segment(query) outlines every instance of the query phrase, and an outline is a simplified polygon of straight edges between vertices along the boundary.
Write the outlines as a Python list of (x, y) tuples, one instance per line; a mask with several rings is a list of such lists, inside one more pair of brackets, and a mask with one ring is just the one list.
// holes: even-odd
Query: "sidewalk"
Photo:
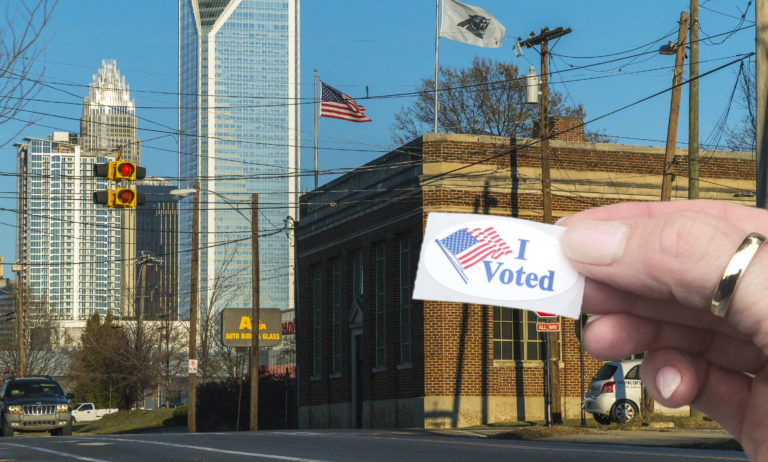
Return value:
[(596, 444), (611, 444), (689, 448), (741, 450), (736, 440), (727, 432), (721, 429), (679, 429), (675, 428), (630, 430), (617, 430), (589, 427), (585, 428), (577, 427), (559, 427), (565, 431), (559, 432), (551, 427), (537, 427), (539, 431), (531, 432), (529, 427), (496, 427), (490, 428), (452, 429), (430, 430), (434, 433), (446, 435), (485, 438), (532, 440)]

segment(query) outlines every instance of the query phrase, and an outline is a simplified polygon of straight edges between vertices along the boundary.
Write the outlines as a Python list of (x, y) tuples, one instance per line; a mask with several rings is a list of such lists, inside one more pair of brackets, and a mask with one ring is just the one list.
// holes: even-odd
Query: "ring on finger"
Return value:
[(759, 233), (750, 233), (744, 240), (738, 248), (729, 262), (717, 287), (713, 296), (711, 304), (711, 312), (717, 316), (722, 318), (726, 317), (732, 299), (741, 277), (758, 250), (766, 240), (766, 237)]

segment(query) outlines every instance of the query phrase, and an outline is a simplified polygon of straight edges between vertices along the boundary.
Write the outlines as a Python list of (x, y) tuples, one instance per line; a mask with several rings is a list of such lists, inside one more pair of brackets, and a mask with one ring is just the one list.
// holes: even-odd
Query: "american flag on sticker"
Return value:
[(470, 230), (466, 228), (457, 231), (442, 239), (436, 239), (436, 242), (466, 284), (469, 280), (463, 271), (486, 259), (497, 259), (513, 252), (499, 235), (493, 227), (477, 228)]

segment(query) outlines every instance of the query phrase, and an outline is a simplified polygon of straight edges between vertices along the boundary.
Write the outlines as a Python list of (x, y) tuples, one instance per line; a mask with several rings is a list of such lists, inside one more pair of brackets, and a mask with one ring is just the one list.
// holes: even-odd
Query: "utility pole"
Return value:
[[(543, 223), (553, 223), (551, 200), (551, 188), (549, 158), (549, 139), (551, 135), (551, 129), (549, 125), (549, 116), (548, 63), (549, 59), (548, 42), (566, 35), (571, 32), (571, 28), (559, 27), (551, 31), (546, 27), (541, 29), (540, 34), (521, 42), (526, 48), (531, 48), (536, 45), (540, 45), (541, 69), (541, 107), (540, 138), (542, 178), (542, 195)], [(559, 369), (559, 335), (555, 332), (549, 332), (545, 338), (546, 345), (545, 372), (547, 379), (547, 396), (545, 396), (545, 415), (547, 419), (546, 425), (562, 424), (562, 406)]]
[(188, 433), (196, 433), (196, 366), (193, 370), (192, 364), (197, 361), (196, 340), (197, 335), (198, 309), (199, 247), (199, 224), (200, 216), (199, 203), (200, 199), (199, 182), (197, 179), (194, 183), (193, 206), (192, 242), (190, 292), (189, 341), (189, 358), (190, 362), (189, 366), (188, 415)]
[(755, 29), (756, 39), (756, 66), (757, 106), (756, 155), (757, 159), (756, 166), (756, 206), (764, 209), (768, 208), (768, 138), (768, 121), (766, 117), (766, 106), (768, 102), (768, 34), (765, 29), (768, 25), (768, 0), (757, 0), (755, 4), (756, 12), (756, 25)]
[(672, 178), (674, 175), (671, 171), (675, 162), (676, 141), (678, 125), (682, 81), (683, 77), (683, 69), (686, 47), (686, 41), (689, 19), (689, 14), (683, 11), (680, 16), (678, 38), (676, 43), (673, 47), (676, 53), (675, 66), (667, 137), (665, 152), (665, 159), (663, 167), (663, 174), (661, 200), (666, 201), (671, 200)]
[(689, 116), (688, 151), (689, 182), (688, 187), (688, 200), (699, 199), (699, 146), (698, 142), (699, 132), (699, 83), (698, 79), (699, 67), (698, 19), (699, 9), (699, 0), (690, 0), (690, 14), (689, 37), (690, 48), (689, 65)]
[(19, 357), (18, 377), (25, 377), (25, 366), (24, 368), (25, 357), (24, 340), (25, 342), (24, 317), (24, 302), (23, 297), (24, 287), (22, 270), (24, 265), (18, 264), (14, 264), (12, 267), (12, 271), (16, 273), (16, 281), (17, 321), (17, 330)]
[(250, 386), (250, 430), (254, 431), (258, 430), (258, 400), (259, 378), (259, 351), (260, 329), (259, 268), (258, 223), (258, 194), (252, 193), (251, 215), (252, 237), (252, 301), (251, 326), (250, 373), (251, 377)]

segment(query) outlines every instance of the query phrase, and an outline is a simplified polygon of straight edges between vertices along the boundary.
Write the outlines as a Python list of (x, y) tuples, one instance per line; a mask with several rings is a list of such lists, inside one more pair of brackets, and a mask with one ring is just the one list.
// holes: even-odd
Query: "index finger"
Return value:
[(724, 220), (740, 228), (748, 233), (756, 231), (768, 235), (768, 211), (752, 207), (722, 201), (704, 200), (687, 200), (685, 201), (655, 202), (629, 202), (616, 204), (590, 209), (563, 218), (557, 223), (562, 226), (568, 226), (579, 221), (592, 220), (606, 221), (661, 217), (682, 212), (695, 212), (704, 213)]

